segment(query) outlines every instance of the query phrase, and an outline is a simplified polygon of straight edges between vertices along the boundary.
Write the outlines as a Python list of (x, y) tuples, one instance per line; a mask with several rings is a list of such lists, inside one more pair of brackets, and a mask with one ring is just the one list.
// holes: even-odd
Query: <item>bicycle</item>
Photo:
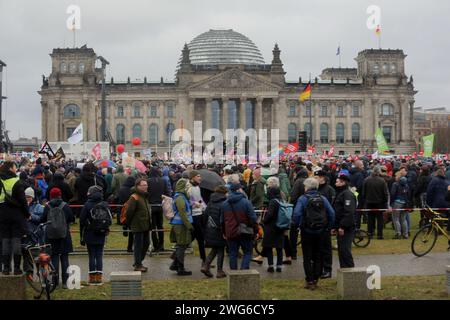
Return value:
[(50, 294), (56, 289), (57, 283), (57, 273), (51, 261), (51, 255), (52, 253), (50, 244), (45, 244), (44, 238), (45, 230), (45, 226), (51, 222), (46, 222), (38, 226), (35, 231), (30, 234), (28, 243), (23, 244), (23, 248), (27, 254), (24, 255), (24, 259), (27, 260), (28, 265), (33, 268), (32, 273), (27, 274), (26, 281), (37, 294), (33, 296), (36, 299), (40, 299), (43, 294), (45, 293), (47, 300), (50, 300)]
[(356, 229), (354, 234), (353, 243), (356, 247), (362, 248), (366, 248), (370, 243), (371, 240), (367, 231), (360, 229)]
[(439, 233), (443, 234), (450, 242), (450, 236), (445, 229), (445, 222), (449, 223), (448, 222), (448, 218), (443, 217), (441, 214), (431, 209), (431, 208), (426, 205), (424, 213), (428, 219), (428, 223), (419, 229), (419, 230), (415, 235), (412, 241), (411, 246), (412, 253), (418, 257), (422, 257), (429, 253), (432, 250), (436, 243)]

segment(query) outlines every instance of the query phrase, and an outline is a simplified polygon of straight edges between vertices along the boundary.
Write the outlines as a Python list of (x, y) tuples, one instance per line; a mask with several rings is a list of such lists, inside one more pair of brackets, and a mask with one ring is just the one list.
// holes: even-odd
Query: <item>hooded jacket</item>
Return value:
[(104, 194), (106, 191), (106, 184), (103, 178), (93, 173), (83, 171), (79, 177), (77, 179), (75, 183), (75, 189), (77, 193), (78, 197), (77, 197), (79, 205), (80, 204), (84, 204), (87, 200), (87, 195), (88, 189), (92, 186), (97, 185), (101, 187), (102, 187)]
[(341, 187), (336, 187), (336, 196), (333, 205), (335, 212), (335, 219), (334, 228), (336, 229), (341, 228), (345, 231), (349, 231), (354, 230), (355, 226), (356, 204), (356, 198), (354, 194), (350, 190), (348, 186)]
[(119, 166), (116, 173), (113, 176), (113, 178), (111, 188), (112, 193), (113, 193), (116, 198), (119, 197), (119, 191), (127, 179), (128, 177), (128, 175), (124, 173), (123, 168), (122, 166)]
[[(89, 225), (92, 221), (91, 211), (95, 205), (99, 204), (99, 203), (103, 202), (103, 194), (100, 192), (96, 192), (88, 196), (87, 201), (82, 209), (80, 216), (80, 240), (82, 238), (87, 245), (104, 245), (105, 241), (106, 235), (96, 233), (88, 228)], [(104, 204), (107, 205), (107, 203)]]
[(138, 232), (146, 232), (150, 231), (152, 226), (151, 213), (151, 206), (148, 200), (148, 192), (134, 192), (138, 197), (137, 201), (134, 197), (130, 196), (126, 213), (126, 225), (130, 227), (131, 231), (135, 233)]
[(298, 227), (301, 226), (302, 230), (308, 233), (313, 234), (317, 234), (321, 233), (327, 229), (331, 229), (334, 224), (335, 216), (335, 212), (328, 201), (324, 196), (321, 196), (324, 202), (325, 209), (326, 209), (328, 225), (326, 229), (320, 230), (312, 230), (305, 228), (303, 229), (302, 224), (308, 202), (308, 198), (305, 196), (311, 196), (311, 197), (319, 195), (318, 190), (309, 190), (299, 198), (295, 206), (293, 214), (293, 221), (294, 225)]
[(210, 202), (209, 202), (204, 214), (205, 216), (204, 236), (206, 244), (206, 247), (225, 246), (226, 242), (223, 237), (223, 233), (222, 226), (220, 222), (221, 211), (221, 207), (227, 198), (225, 194), (221, 193), (213, 193), (210, 198)]
[(445, 176), (438, 176), (440, 175), (433, 177), (431, 181), (428, 186), (426, 194), (427, 199), (426, 200), (428, 205), (433, 208), (448, 208), (448, 203), (446, 200), (448, 182), (446, 181)]
[[(178, 195), (175, 199), (174, 203), (177, 208), (177, 211), (180, 217), (183, 224), (172, 225), (170, 236), (171, 242), (180, 245), (185, 246), (189, 245), (192, 241), (192, 235), (191, 233), (194, 229), (191, 223), (188, 218), (188, 210), (190, 209), (185, 206), (189, 206), (189, 202), (185, 201), (184, 197)], [(181, 179), (176, 183), (175, 193), (182, 193), (187, 199), (186, 189), (187, 179)]]
[(54, 188), (58, 188), (61, 190), (62, 196), (63, 201), (67, 203), (73, 198), (73, 194), (71, 190), (69, 185), (64, 181), (64, 177), (61, 173), (57, 173), (53, 175), (53, 179), (46, 191), (46, 199), (50, 199), (50, 191)]
[(226, 201), (222, 204), (221, 211), (221, 223), (223, 228), (223, 232), (227, 240), (238, 240), (240, 239), (251, 240), (252, 237), (247, 235), (240, 235), (239, 230), (239, 224), (243, 223), (248, 226), (252, 226), (255, 234), (258, 232), (257, 218), (252, 203), (247, 199), (245, 195), (239, 192), (232, 192)]

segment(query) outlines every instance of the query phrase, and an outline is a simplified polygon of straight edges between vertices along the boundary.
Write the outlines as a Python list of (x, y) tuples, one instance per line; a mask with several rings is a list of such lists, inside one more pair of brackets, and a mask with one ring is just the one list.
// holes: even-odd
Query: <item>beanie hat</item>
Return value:
[(89, 195), (100, 192), (101, 194), (103, 191), (102, 187), (98, 186), (92, 186), (90, 187), (89, 188), (87, 194)]
[(35, 194), (34, 190), (30, 187), (28, 187), (25, 191), (25, 196), (31, 197), (34, 198), (35, 196)]
[(242, 185), (238, 183), (232, 183), (234, 184), (230, 184), (230, 191), (235, 192), (242, 188)]
[(50, 192), (50, 200), (57, 198), (61, 198), (62, 197), (62, 193), (60, 189), (58, 188), (52, 188)]
[(189, 179), (191, 179), (199, 175), (200, 175), (199, 171), (195, 170), (191, 170), (193, 171), (190, 171), (189, 175)]

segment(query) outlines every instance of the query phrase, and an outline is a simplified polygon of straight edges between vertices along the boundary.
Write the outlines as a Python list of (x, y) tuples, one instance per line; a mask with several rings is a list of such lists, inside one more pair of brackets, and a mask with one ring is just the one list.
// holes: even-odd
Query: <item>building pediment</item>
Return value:
[(226, 92), (235, 91), (244, 92), (242, 91), (259, 92), (261, 91), (278, 92), (282, 89), (278, 85), (274, 84), (259, 77), (242, 71), (238, 69), (230, 69), (199, 82), (195, 83), (188, 87), (188, 91), (221, 91)]

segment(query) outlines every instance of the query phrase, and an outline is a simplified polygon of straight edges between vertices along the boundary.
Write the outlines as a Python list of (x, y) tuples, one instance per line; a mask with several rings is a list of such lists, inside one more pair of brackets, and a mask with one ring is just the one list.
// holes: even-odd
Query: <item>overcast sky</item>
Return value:
[(450, 1), (358, 0), (317, 0), (313, 1), (293, 0), (220, 0), (131, 0), (123, 1), (101, 0), (44, 0), (36, 1), (14, 0), (0, 0), (0, 57), (8, 66), (3, 74), (3, 94), (8, 96), (3, 113), (11, 138), (41, 136), (41, 112), (39, 90), (42, 82), (41, 74), (48, 76), (51, 70), (50, 54), (53, 48), (72, 46), (72, 34), (66, 27), (66, 8), (73, 3), (81, 7), (81, 30), (77, 32), (77, 46), (86, 44), (109, 60), (108, 77), (113, 76), (117, 82), (130, 76), (132, 80), (147, 78), (158, 82), (161, 76), (172, 82), (183, 44), (209, 29), (220, 28), (234, 29), (250, 38), (260, 50), (266, 63), (271, 63), (273, 44), (278, 43), (288, 80), (296, 81), (300, 76), (306, 79), (311, 71), (313, 77), (319, 75), (324, 67), (338, 67), (337, 48), (341, 43), (342, 67), (357, 67), (354, 59), (361, 50), (379, 46), (374, 32), (367, 29), (367, 7), (373, 4), (381, 7), (382, 48), (401, 48), (408, 56), (406, 60), (406, 74), (414, 76), (415, 86), (419, 92), (416, 96), (416, 106), (431, 107), (450, 107)]

